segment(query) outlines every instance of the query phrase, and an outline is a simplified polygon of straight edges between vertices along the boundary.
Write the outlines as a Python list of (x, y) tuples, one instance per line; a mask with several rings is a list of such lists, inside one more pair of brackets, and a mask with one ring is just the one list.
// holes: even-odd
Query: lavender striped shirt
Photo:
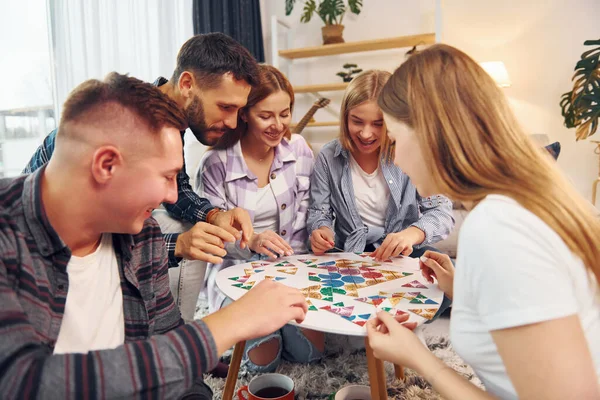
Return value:
[[(306, 230), (306, 220), (309, 197), (310, 182), (314, 161), (314, 154), (302, 136), (294, 134), (290, 140), (284, 139), (275, 149), (275, 156), (269, 173), (271, 187), (274, 193), (279, 211), (279, 235), (288, 242), (297, 254), (306, 252), (307, 235)], [(240, 141), (226, 150), (209, 151), (204, 155), (197, 173), (197, 190), (199, 195), (208, 199), (214, 206), (228, 210), (237, 207), (246, 209), (254, 223), (255, 212), (259, 206), (256, 202), (258, 179), (248, 168), (243, 156)], [(237, 244), (227, 246), (227, 254), (222, 265), (209, 265), (207, 282), (209, 299), (212, 310), (218, 309), (224, 297), (215, 285), (214, 276), (219, 270), (238, 263), (245, 262), (256, 256), (247, 249), (241, 250)]]

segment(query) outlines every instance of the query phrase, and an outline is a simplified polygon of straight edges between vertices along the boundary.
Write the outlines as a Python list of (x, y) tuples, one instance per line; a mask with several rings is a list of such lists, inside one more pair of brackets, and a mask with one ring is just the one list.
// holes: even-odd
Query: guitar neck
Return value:
[(293, 132), (299, 135), (309, 122), (310, 120), (316, 112), (320, 107), (313, 105), (304, 116), (298, 123)]

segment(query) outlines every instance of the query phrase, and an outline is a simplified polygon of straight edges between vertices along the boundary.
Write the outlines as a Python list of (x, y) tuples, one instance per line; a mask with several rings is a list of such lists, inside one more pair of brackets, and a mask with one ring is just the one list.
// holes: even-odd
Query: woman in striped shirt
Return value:
[(389, 160), (390, 145), (382, 112), (376, 101), (381, 89), (390, 77), (389, 71), (369, 70), (359, 75), (348, 85), (342, 101), (340, 137), (324, 146), (317, 159), (312, 179), (307, 225), (312, 250), (317, 256), (335, 247), (348, 252), (372, 251), (375, 258), (381, 260), (401, 255), (418, 257), (433, 244), (447, 237), (454, 224), (450, 201), (442, 196), (421, 197), (407, 175)]

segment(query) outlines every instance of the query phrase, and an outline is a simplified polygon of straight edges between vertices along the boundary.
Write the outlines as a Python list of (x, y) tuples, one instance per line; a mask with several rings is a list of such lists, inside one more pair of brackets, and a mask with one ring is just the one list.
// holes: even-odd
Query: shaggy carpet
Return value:
[[(307, 365), (301, 365), (282, 362), (277, 371), (292, 378), (296, 387), (296, 399), (327, 399), (338, 390), (345, 386), (353, 384), (369, 385), (365, 351), (362, 347), (363, 339), (336, 335), (328, 335), (326, 345), (326, 355), (319, 363)], [(441, 399), (426, 380), (411, 370), (406, 369), (406, 379), (401, 381), (394, 379), (393, 365), (385, 363), (388, 378), (387, 383), (389, 399)], [(435, 355), (460, 374), (475, 384), (481, 387), (481, 383), (472, 370), (454, 351), (446, 336), (429, 336), (425, 333), (422, 338)], [(204, 380), (214, 391), (215, 399), (221, 399), (225, 380), (206, 375)], [(247, 384), (255, 376), (242, 368), (239, 374), (236, 390)], [(205, 306), (200, 299), (197, 310), (196, 318), (200, 318), (207, 313)], [(228, 351), (222, 358), (228, 363), (232, 351)]]

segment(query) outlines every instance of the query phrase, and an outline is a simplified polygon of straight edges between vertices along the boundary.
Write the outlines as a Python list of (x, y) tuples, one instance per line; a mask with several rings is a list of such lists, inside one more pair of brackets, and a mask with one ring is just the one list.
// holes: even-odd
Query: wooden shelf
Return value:
[(325, 45), (312, 47), (286, 50), (280, 50), (278, 55), (289, 59), (293, 59), (343, 54), (367, 51), (379, 50), (410, 47), (421, 44), (431, 44), (435, 43), (435, 33), (422, 34), (389, 38)]
[[(321, 122), (314, 122), (308, 123), (306, 127), (304, 128), (317, 127), (332, 127), (339, 126), (339, 122), (337, 121), (325, 121)], [(298, 124), (294, 123), (290, 125), (293, 130), (297, 125)]]
[(342, 83), (321, 84), (298, 86), (294, 87), (294, 93), (311, 93), (318, 92), (337, 91), (341, 91), (345, 90), (348, 85), (348, 82), (340, 82)]

